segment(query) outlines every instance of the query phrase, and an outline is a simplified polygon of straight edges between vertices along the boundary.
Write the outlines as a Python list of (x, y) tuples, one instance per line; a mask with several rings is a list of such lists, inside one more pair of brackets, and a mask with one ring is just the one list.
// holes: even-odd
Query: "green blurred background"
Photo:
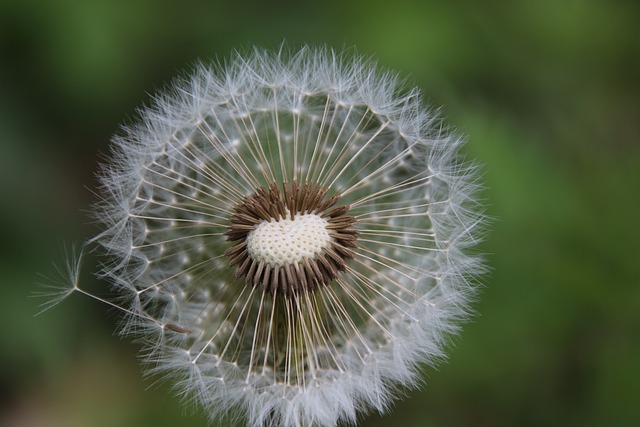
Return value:
[(363, 418), (362, 426), (640, 426), (640, 258), (640, 6), (638, 2), (593, 0), (487, 1), (338, 1), (273, 3), (265, 1), (42, 0), (0, 1), (0, 332), (0, 425), (10, 427), (206, 426), (202, 413), (183, 408), (167, 387), (141, 378), (135, 357), (138, 345), (113, 336), (115, 315), (97, 303), (76, 296), (36, 318), (38, 300), (29, 297), (41, 273), (52, 272), (51, 262), (64, 260), (62, 242), (80, 242), (95, 231), (84, 213), (94, 199), (94, 172), (119, 124), (133, 119), (136, 107), (197, 59), (227, 58), (232, 50), (257, 45), (276, 49), (284, 39), (294, 48), (303, 43), (356, 48), (412, 80), (433, 105), (442, 105), (449, 122), (468, 135), (467, 155), (483, 163), (488, 213), (495, 218), (490, 236), (483, 246), (492, 269), (476, 308), (479, 313), (451, 346), (449, 362), (425, 372), (426, 388), (411, 393), (387, 415)]

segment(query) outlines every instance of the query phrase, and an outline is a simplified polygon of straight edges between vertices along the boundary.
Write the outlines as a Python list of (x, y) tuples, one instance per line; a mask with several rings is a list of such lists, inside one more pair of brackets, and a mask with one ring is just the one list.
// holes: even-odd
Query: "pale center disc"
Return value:
[(246, 239), (248, 253), (253, 260), (258, 262), (262, 261), (269, 264), (273, 267), (277, 265), (281, 267), (287, 265), (291, 265), (302, 262), (304, 258), (313, 259), (325, 249), (330, 247), (331, 239), (327, 227), (328, 221), (316, 214), (295, 214), (292, 220), (290, 218), (260, 222), (255, 229), (249, 232)]

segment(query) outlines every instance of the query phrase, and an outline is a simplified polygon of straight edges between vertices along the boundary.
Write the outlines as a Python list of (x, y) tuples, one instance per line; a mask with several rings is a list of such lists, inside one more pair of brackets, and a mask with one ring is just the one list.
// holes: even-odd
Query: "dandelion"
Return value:
[(115, 297), (107, 302), (120, 306), (124, 315), (123, 332), (143, 338), (148, 372), (169, 377), (186, 400), (199, 403), (213, 422), (228, 414), (239, 414), (248, 425), (323, 426), (356, 421), (359, 412), (385, 411), (399, 389), (419, 384), (419, 365), (441, 361), (446, 338), (457, 331), (474, 290), (474, 277), (483, 270), (480, 261), (467, 250), (476, 243), (483, 220), (473, 196), (477, 186), (471, 169), (457, 158), (462, 139), (446, 131), (436, 113), (423, 106), (418, 90), (402, 92), (400, 80), (391, 73), (379, 71), (372, 61), (305, 47), (295, 54), (262, 52), (236, 56), (224, 66), (199, 66), (141, 113), (141, 122), (114, 139), (113, 159), (102, 168), (102, 200), (95, 212), (104, 230), (90, 242), (98, 242), (106, 260), (101, 275), (111, 284)]

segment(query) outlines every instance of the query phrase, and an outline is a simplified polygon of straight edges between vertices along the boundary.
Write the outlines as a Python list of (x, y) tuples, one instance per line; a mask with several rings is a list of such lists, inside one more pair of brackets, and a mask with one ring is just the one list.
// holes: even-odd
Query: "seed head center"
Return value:
[(248, 255), (255, 261), (268, 263), (274, 268), (276, 264), (281, 267), (302, 263), (304, 259), (315, 259), (325, 249), (330, 248), (331, 238), (327, 229), (328, 221), (316, 214), (295, 214), (291, 220), (289, 217), (260, 222), (255, 229), (249, 232), (246, 239)]
[(281, 188), (273, 182), (267, 187), (261, 187), (234, 207), (235, 213), (231, 216), (226, 235), (228, 241), (235, 242), (225, 252), (231, 266), (236, 268), (236, 277), (244, 277), (245, 283), (251, 286), (260, 286), (267, 292), (288, 297), (304, 292), (311, 292), (328, 285), (347, 269), (347, 260), (353, 258), (357, 244), (356, 218), (348, 215), (349, 205), (339, 205), (340, 195), (329, 196), (326, 188), (316, 184), (297, 184), (294, 180), (291, 184), (283, 183)]

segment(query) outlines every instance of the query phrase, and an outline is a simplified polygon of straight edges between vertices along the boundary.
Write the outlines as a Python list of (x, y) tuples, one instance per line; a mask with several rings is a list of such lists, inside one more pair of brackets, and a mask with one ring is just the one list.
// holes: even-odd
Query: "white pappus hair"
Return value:
[(247, 55), (237, 54), (223, 66), (199, 66), (141, 112), (141, 121), (114, 138), (112, 159), (101, 170), (103, 200), (94, 209), (104, 231), (90, 241), (99, 243), (106, 260), (102, 274), (113, 288), (114, 300), (124, 313), (123, 332), (143, 338), (148, 372), (171, 378), (180, 395), (202, 406), (213, 422), (224, 416), (238, 417), (251, 426), (332, 426), (340, 422), (355, 423), (358, 414), (373, 409), (384, 413), (397, 390), (419, 384), (419, 364), (433, 364), (444, 357), (443, 346), (466, 316), (478, 274), (484, 272), (480, 258), (468, 252), (481, 236), (484, 218), (475, 196), (478, 186), (472, 167), (458, 159), (462, 138), (446, 130), (436, 112), (424, 107), (417, 89), (403, 93), (400, 80), (392, 73), (380, 71), (374, 62), (324, 49), (304, 48), (295, 53), (255, 51)]

